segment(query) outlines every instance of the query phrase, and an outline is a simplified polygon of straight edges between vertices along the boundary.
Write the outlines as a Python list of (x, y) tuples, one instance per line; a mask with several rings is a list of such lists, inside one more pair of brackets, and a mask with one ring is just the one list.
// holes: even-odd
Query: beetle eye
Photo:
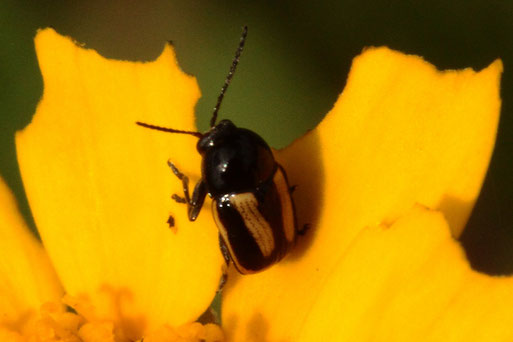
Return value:
[(219, 125), (225, 125), (230, 124), (234, 125), (233, 124), (230, 120), (226, 119), (221, 120), (218, 124)]
[(198, 152), (202, 155), (211, 147), (213, 146), (213, 141), (210, 135), (208, 134), (207, 133), (204, 137), (199, 140), (198, 141), (196, 147)]

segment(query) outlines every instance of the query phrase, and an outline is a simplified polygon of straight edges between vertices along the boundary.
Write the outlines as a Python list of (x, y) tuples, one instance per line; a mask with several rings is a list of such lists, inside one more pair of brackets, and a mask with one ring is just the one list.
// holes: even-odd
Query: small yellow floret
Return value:
[(57, 302), (48, 302), (42, 305), (38, 313), (33, 315), (19, 331), (6, 325), (0, 325), (0, 341), (19, 342), (130, 342), (134, 341), (155, 342), (171, 342), (175, 341), (188, 342), (219, 342), (224, 341), (224, 333), (218, 325), (212, 324), (203, 324), (196, 322), (185, 324), (176, 328), (169, 325), (164, 325), (145, 336), (140, 335), (134, 336), (137, 327), (143, 324), (139, 322), (119, 319), (119, 317), (112, 319), (103, 318), (98, 315), (99, 309), (85, 296), (65, 296), (62, 301), (75, 311), (66, 311), (64, 304)]
[(114, 333), (114, 324), (111, 322), (95, 322), (91, 323), (87, 323), (82, 326), (79, 331), (79, 335), (82, 341), (87, 342), (93, 342), (97, 341), (106, 342), (113, 342), (117, 341), (116, 337)]

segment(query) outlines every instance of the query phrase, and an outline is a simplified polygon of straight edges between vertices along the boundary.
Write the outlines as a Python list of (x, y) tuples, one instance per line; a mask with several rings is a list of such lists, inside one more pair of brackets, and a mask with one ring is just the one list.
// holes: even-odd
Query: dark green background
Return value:
[(19, 1), (3, 0), (0, 4), (0, 77), (2, 88), (0, 95), (0, 172), (17, 196), (22, 210), (33, 227), (19, 174), (13, 138), (14, 132), (29, 123), (42, 92), (42, 83), (33, 48), (33, 38), (37, 28), (50, 26), (108, 57), (132, 60), (150, 60), (159, 55), (166, 40), (174, 41), (180, 64), (185, 71), (197, 76), (203, 95), (197, 107), (200, 128), (205, 129), (213, 106), (230, 64), (243, 24), (249, 25), (249, 37), (242, 61), (223, 105), (221, 116), (235, 119), (237, 124), (251, 128), (260, 133), (275, 147), (282, 147), (316, 124), (331, 107), (343, 88), (352, 58), (368, 45), (385, 45), (405, 52), (423, 56), (439, 68), (482, 68), (498, 57), (502, 58), (505, 68), (502, 85), (503, 108), (497, 144), (482, 194), (462, 240), (474, 268), (496, 274), (513, 273), (513, 183), (510, 173), (513, 169), (513, 72), (513, 1), (321, 1), (109, 1)]

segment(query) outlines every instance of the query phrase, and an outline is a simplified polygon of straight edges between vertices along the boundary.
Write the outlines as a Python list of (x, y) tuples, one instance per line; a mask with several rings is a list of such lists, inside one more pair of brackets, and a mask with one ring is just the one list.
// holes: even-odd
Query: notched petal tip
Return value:
[[(178, 63), (178, 60), (174, 43), (171, 41), (169, 41), (164, 45), (163, 50), (159, 56), (156, 61), (167, 63), (173, 62), (173, 68), (179, 69), (181, 73), (190, 79), (191, 82), (197, 83), (196, 77), (193, 75), (188, 73), (182, 69)], [(198, 86), (196, 84), (197, 91), (197, 95), (196, 93), (197, 98), (201, 97), (201, 92)]]
[[(495, 79), (500, 82), (500, 77), (504, 70), (504, 65), (501, 58), (497, 58), (489, 65), (481, 70), (476, 72), (478, 72), (487, 75), (493, 79)], [(500, 84), (497, 85), (500, 86)]]

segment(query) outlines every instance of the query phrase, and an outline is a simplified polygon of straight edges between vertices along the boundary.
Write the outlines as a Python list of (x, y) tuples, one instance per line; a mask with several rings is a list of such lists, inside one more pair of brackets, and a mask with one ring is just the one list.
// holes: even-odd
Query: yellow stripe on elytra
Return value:
[(266, 220), (258, 210), (258, 202), (253, 193), (240, 193), (230, 196), (230, 201), (241, 216), (247, 228), (257, 243), (264, 257), (269, 256), (273, 251), (275, 247), (275, 243), (272, 229)]
[(232, 248), (231, 243), (229, 243), (228, 234), (225, 227), (220, 219), (218, 215), (218, 211), (216, 209), (217, 205), (217, 201), (215, 200), (211, 203), (213, 203), (213, 216), (219, 230), (219, 232), (227, 248), (228, 248), (231, 259), (235, 264), (236, 268), (243, 274), (253, 273), (252, 272), (252, 271), (247, 269), (240, 264), (237, 258), (237, 256), (234, 252)]
[(276, 173), (273, 180), (280, 198), (283, 227), (287, 241), (292, 242), (294, 239), (296, 231), (294, 215), (294, 211), (290, 194), (289, 190), (289, 186), (286, 180), (282, 170), (279, 168)]

